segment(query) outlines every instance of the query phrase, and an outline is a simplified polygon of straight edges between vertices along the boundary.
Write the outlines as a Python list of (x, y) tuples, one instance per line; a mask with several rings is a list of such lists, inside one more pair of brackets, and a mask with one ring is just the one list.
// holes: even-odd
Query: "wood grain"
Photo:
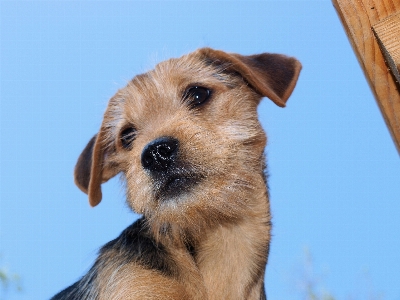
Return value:
[(379, 22), (372, 27), (375, 36), (382, 52), (386, 62), (395, 78), (396, 83), (398, 88), (400, 87), (400, 73), (399, 75), (400, 67), (400, 12), (388, 17)]
[(400, 0), (332, 0), (352, 46), (376, 99), (393, 139), (400, 155), (400, 93), (395, 78), (390, 70), (385, 63), (384, 57), (374, 36), (372, 29), (374, 25), (394, 14), (400, 12)]

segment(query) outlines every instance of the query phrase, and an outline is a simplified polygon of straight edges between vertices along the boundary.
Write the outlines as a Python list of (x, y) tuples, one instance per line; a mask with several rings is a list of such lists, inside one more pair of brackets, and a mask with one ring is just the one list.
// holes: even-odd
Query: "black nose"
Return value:
[(171, 137), (160, 137), (147, 144), (143, 150), (141, 157), (141, 162), (144, 169), (154, 172), (162, 172), (167, 170), (171, 165), (175, 161), (178, 149), (179, 144), (178, 140)]

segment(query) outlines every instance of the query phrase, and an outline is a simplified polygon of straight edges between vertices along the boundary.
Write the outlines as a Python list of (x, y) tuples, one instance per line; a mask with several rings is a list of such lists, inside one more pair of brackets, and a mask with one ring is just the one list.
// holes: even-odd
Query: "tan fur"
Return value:
[(157, 272), (140, 268), (136, 266), (122, 268), (122, 270), (118, 269), (113, 272), (110, 269), (110, 274), (106, 273), (102, 274), (105, 276), (100, 280), (103, 282), (104, 290), (100, 292), (100, 300), (119, 299), (150, 299), (154, 300), (158, 299), (179, 300), (187, 300), (192, 299), (186, 291), (184, 286), (175, 280), (166, 277), (161, 275)]
[[(245, 56), (204, 48), (177, 59), (172, 59), (161, 63), (153, 70), (136, 77), (115, 95), (109, 102), (100, 131), (83, 152), (75, 170), (75, 180), (80, 189), (89, 194), (90, 205), (95, 206), (101, 201), (101, 184), (120, 172), (125, 177), (127, 202), (134, 211), (144, 215), (146, 228), (154, 241), (165, 247), (169, 259), (177, 270), (175, 275), (167, 276), (155, 270), (148, 270), (135, 261), (122, 264), (117, 252), (109, 251), (98, 258), (96, 299), (260, 299), (269, 248), (271, 225), (268, 192), (263, 172), (265, 166), (263, 153), (266, 142), (266, 136), (257, 118), (257, 107), (263, 95), (267, 96), (279, 106), (284, 106), (296, 83), (301, 67), (297, 60), (282, 55), (268, 54)], [(202, 180), (189, 191), (185, 191), (169, 199), (158, 199), (156, 192), (156, 182), (141, 165), (141, 154), (146, 145), (160, 137), (172, 137), (179, 141), (179, 160), (188, 174), (198, 175)], [(211, 99), (199, 108), (191, 109), (181, 98), (187, 88), (195, 85), (206, 87), (212, 91)], [(128, 126), (134, 126), (137, 132), (132, 148), (128, 150), (121, 147), (120, 132)], [(195, 250), (191, 254), (188, 244)]]
[[(188, 258), (188, 254), (178, 249), (174, 249), (173, 255), (180, 261), (181, 265), (187, 265), (179, 271), (181, 278), (178, 280), (169, 278), (160, 274), (159, 272), (151, 270), (146, 270), (133, 263), (119, 267), (112, 265), (106, 267), (98, 274), (101, 274), (98, 279), (100, 283), (99, 300), (120, 299), (172, 299), (176, 300), (203, 299), (208, 299), (200, 275), (194, 265), (193, 260)], [(198, 272), (194, 272), (190, 269), (194, 269)]]

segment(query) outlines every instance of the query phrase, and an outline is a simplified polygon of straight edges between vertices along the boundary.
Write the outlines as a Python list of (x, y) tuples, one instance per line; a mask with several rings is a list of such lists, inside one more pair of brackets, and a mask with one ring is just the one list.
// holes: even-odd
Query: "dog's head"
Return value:
[(157, 65), (154, 70), (137, 76), (113, 96), (109, 102), (99, 133), (92, 138), (82, 153), (75, 168), (75, 182), (81, 190), (88, 194), (90, 204), (95, 207), (102, 199), (101, 184), (120, 172), (125, 177), (128, 203), (137, 212), (145, 215), (148, 220), (165, 227), (172, 223), (185, 227), (196, 227), (196, 223), (224, 218), (237, 218), (243, 213), (243, 209), (250, 206), (251, 196), (262, 182), (263, 154), (266, 138), (257, 118), (257, 107), (262, 97), (266, 96), (282, 108), (294, 89), (301, 67), (296, 59), (276, 54), (264, 54), (248, 56), (227, 53), (207, 48), (203, 48), (177, 59), (171, 59)]

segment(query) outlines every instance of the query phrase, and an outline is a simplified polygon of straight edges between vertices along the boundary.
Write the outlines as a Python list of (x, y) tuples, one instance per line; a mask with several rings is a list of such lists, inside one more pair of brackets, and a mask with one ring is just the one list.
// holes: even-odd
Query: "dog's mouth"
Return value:
[(203, 178), (200, 174), (190, 173), (182, 172), (184, 173), (171, 174), (167, 174), (155, 180), (156, 198), (160, 200), (166, 200), (178, 197), (184, 194), (189, 192), (199, 183), (200, 183)]

